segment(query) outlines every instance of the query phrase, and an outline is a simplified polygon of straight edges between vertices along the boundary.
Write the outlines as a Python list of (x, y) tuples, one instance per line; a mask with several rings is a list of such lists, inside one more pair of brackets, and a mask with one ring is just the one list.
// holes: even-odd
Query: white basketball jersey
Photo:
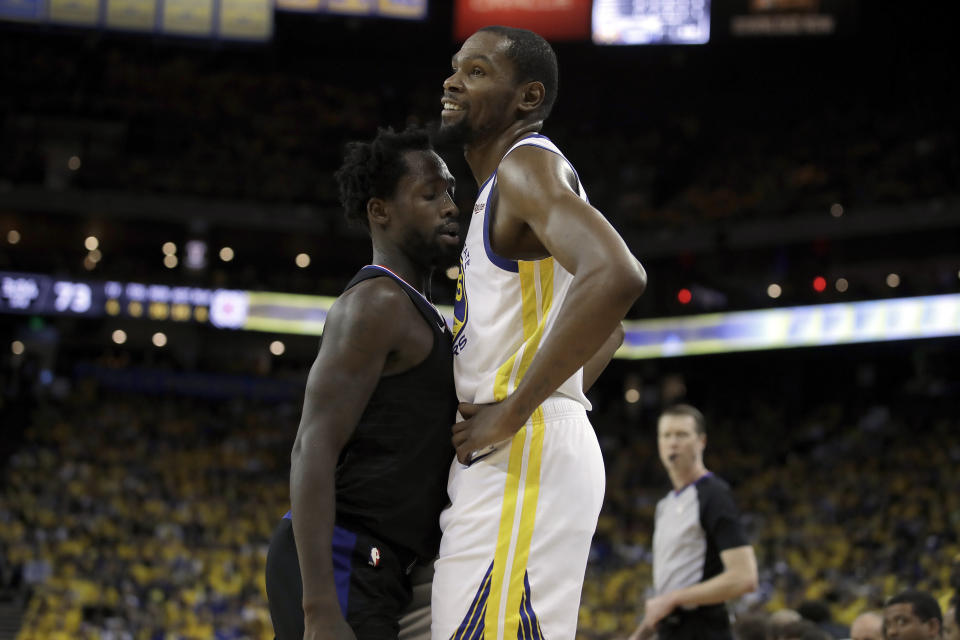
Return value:
[[(551, 257), (529, 261), (508, 259), (495, 254), (490, 243), (491, 203), (497, 180), (497, 171), (481, 187), (474, 209), (460, 262), (460, 271), (454, 308), (454, 370), (457, 393), (460, 401), (481, 404), (501, 401), (513, 392), (524, 376), (534, 356), (551, 331), (574, 277)], [(582, 391), (583, 373), (581, 368), (559, 387), (552, 395), (570, 398), (579, 402), (588, 410), (592, 407)], [(539, 147), (546, 153), (562, 154), (553, 142), (544, 136), (535, 134), (520, 140), (510, 148), (505, 156), (518, 147), (526, 145)], [(586, 192), (577, 177), (578, 195), (586, 201)]]

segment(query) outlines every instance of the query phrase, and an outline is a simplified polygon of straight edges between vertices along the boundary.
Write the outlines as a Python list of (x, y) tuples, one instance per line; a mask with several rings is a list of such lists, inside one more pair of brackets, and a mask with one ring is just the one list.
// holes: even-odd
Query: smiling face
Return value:
[(452, 262), (458, 254), (460, 239), (458, 218), (459, 212), (453, 200), (455, 181), (442, 159), (433, 151), (407, 151), (402, 155), (408, 170), (398, 183), (394, 195), (384, 201), (384, 208), (389, 214), (389, 221), (385, 228), (392, 241), (418, 263), (431, 266)]
[(444, 94), (442, 101), (440, 137), (450, 143), (467, 144), (486, 139), (503, 131), (517, 119), (517, 108), (522, 96), (522, 87), (517, 83), (515, 69), (506, 52), (510, 45), (509, 39), (495, 33), (482, 31), (471, 35), (452, 59), (452, 74), (443, 82)]

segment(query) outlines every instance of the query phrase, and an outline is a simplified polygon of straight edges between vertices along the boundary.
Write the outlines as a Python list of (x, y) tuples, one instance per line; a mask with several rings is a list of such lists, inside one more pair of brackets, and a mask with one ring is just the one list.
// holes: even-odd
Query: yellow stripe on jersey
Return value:
[[(530, 340), (536, 335), (536, 342), (539, 342), (539, 335), (542, 335), (542, 326), (539, 322), (538, 313), (537, 288), (536, 275), (540, 262), (524, 261), (518, 261), (518, 271), (521, 287), (522, 321), (523, 327), (524, 341), (521, 345), (498, 369), (495, 377), (493, 397), (495, 402), (503, 401), (512, 390), (510, 386), (511, 378), (513, 377), (518, 355), (524, 354), (522, 359), (527, 359), (525, 354), (529, 351), (531, 359), (536, 349), (536, 344), (530, 345)], [(552, 258), (550, 258), (551, 266), (550, 272), (551, 288), (552, 293)], [(519, 374), (512, 388), (519, 384)]]
[(531, 363), (533, 358), (539, 347), (540, 341), (546, 328), (547, 317), (552, 306), (553, 296), (554, 259), (552, 257), (537, 262), (541, 295), (539, 321), (535, 329), (527, 339), (524, 347), (516, 382), (516, 386), (520, 383)]
[[(540, 470), (545, 429), (542, 409), (538, 407), (527, 424), (514, 437), (512, 441), (489, 595), (487, 599), (484, 625), (485, 637), (499, 638), (499, 620), (504, 620), (504, 638), (517, 637), (520, 622), (520, 605), (524, 590), (523, 580), (526, 570), (534, 527), (539, 493)], [(518, 272), (521, 284), (524, 343), (510, 358), (499, 367), (495, 380), (494, 399), (501, 402), (512, 389), (510, 383), (513, 377), (513, 389), (519, 384), (529, 367), (542, 339), (553, 300), (554, 259), (549, 258), (538, 261), (518, 261)], [(516, 519), (522, 472), (523, 476), (523, 494), (520, 503), (519, 526), (516, 540), (512, 534)], [(507, 579), (506, 609), (502, 612), (504, 580)], [(506, 565), (512, 548), (513, 553), (511, 570), (506, 573)], [(527, 429), (532, 430), (531, 441), (527, 447)], [(520, 356), (519, 368), (516, 360)]]
[(533, 261), (518, 261), (518, 270), (521, 282), (522, 300), (522, 312), (524, 343), (526, 344), (534, 334), (538, 326), (538, 320), (537, 313), (538, 309), (536, 280), (538, 263)]
[(515, 352), (510, 358), (499, 367), (495, 378), (494, 391), (494, 402), (501, 402), (508, 396), (508, 384), (516, 361), (517, 353)]
[(545, 428), (542, 408), (538, 407), (531, 418), (533, 431), (524, 482), (524, 491), (520, 523), (509, 583), (505, 615), (504, 638), (513, 638), (518, 636), (521, 601), (524, 591), (524, 577), (526, 572), (538, 501), (543, 444)]
[(515, 435), (510, 444), (510, 453), (498, 534), (493, 565), (493, 572), (484, 621), (484, 637), (497, 638), (505, 570), (510, 550), (516, 509), (527, 429), (525, 425)]

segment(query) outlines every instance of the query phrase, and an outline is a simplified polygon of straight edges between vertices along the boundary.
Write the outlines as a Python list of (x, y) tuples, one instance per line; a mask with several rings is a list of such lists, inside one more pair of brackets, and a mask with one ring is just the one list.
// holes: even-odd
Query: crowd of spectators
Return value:
[(3, 586), (26, 600), (19, 640), (91, 638), (132, 639), (268, 639), (273, 637), (264, 592), (265, 542), (287, 507), (286, 465), (292, 433), (276, 425), (297, 425), (289, 407), (125, 395), (98, 398), (92, 384), (81, 385), (64, 404), (45, 403), (32, 415), (23, 446), (9, 461), (0, 503), (0, 543), (6, 563)]
[[(287, 507), (288, 456), (297, 421), (295, 401), (214, 400), (111, 391), (81, 378), (63, 401), (44, 400), (29, 418), (22, 445), (8, 461), (0, 496), (0, 589), (24, 601), (23, 626), (18, 640), (84, 638), (147, 640), (272, 638), (263, 581), (266, 546), (273, 528)], [(715, 419), (709, 428), (706, 464), (731, 482), (760, 565), (760, 589), (733, 606), (745, 629), (774, 613), (796, 610), (835, 638), (840, 638), (857, 614), (880, 607), (884, 599), (907, 585), (929, 590), (945, 604), (960, 579), (960, 446), (956, 442), (957, 422), (939, 391), (930, 396), (931, 383), (916, 383), (879, 401), (820, 399), (799, 415), (785, 419), (796, 398), (741, 399), (742, 411), (727, 410), (737, 394), (729, 384), (719, 384), (728, 404), (706, 402)], [(643, 409), (683, 393), (683, 383), (667, 375), (658, 393), (645, 393), (637, 407), (598, 396), (593, 418), (604, 450), (608, 477), (606, 498), (588, 568), (580, 611), (580, 639), (622, 638), (635, 628), (649, 586), (653, 508), (667, 487)]]

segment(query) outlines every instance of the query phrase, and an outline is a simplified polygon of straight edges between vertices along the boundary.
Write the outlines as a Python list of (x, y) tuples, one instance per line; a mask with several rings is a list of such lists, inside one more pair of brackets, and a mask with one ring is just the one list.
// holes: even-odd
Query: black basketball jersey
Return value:
[(432, 560), (438, 551), (440, 538), (439, 515), (448, 502), (446, 485), (449, 468), (455, 454), (451, 441), (451, 428), (455, 421), (457, 402), (453, 377), (452, 335), (436, 309), (415, 289), (387, 269), (377, 266), (366, 266), (352, 279), (346, 290), (369, 278), (390, 277), (404, 290), (433, 332), (433, 348), (425, 360), (407, 371), (380, 379), (351, 437), (340, 454), (336, 470), (336, 516), (338, 525), (362, 529), (390, 544), (399, 553)]

